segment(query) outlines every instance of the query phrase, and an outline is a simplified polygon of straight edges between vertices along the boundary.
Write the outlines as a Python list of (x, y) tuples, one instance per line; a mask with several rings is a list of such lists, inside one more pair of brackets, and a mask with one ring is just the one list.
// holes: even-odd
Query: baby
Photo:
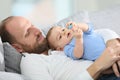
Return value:
[(59, 26), (52, 27), (48, 32), (47, 37), (46, 37), (48, 41), (49, 45), (50, 48), (56, 50), (60, 50), (64, 51), (67, 56), (73, 59), (79, 59), (81, 58), (89, 60), (93, 60), (93, 61), (97, 59), (99, 57), (106, 47), (104, 40), (102, 36), (94, 32), (93, 27), (94, 26), (90, 23), (81, 23), (69, 22), (68, 24), (67, 22), (66, 28), (63, 28)]

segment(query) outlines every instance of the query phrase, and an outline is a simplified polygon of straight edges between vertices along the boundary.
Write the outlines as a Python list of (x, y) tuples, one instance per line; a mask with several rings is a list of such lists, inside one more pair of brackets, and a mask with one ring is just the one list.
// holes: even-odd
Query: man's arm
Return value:
[(120, 60), (120, 55), (119, 57), (120, 53), (119, 54), (120, 50), (120, 46), (116, 46), (114, 47), (110, 47), (106, 48), (100, 57), (96, 60), (95, 61), (90, 67), (89, 66), (87, 70), (90, 75), (95, 79), (99, 78), (97, 77), (100, 76), (101, 73), (107, 69), (108, 69), (118, 60)]

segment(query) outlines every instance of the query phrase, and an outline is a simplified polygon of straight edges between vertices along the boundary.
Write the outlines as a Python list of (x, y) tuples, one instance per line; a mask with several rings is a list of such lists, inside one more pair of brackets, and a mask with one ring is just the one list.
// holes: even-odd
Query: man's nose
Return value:
[(34, 35), (36, 35), (41, 34), (40, 30), (35, 28), (33, 30)]
[(41, 34), (41, 31), (40, 30), (36, 30), (35, 35)]

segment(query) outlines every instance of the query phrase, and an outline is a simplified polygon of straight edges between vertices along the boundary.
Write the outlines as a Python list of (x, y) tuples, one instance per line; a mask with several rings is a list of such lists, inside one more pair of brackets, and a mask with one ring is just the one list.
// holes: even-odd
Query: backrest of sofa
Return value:
[(112, 30), (116, 32), (120, 35), (120, 28), (119, 30), (120, 26), (120, 14), (119, 16), (120, 12), (120, 5), (115, 5), (117, 6), (112, 7), (99, 11), (94, 11), (90, 12), (86, 11), (81, 11), (73, 15), (58, 22), (52, 25), (42, 26), (40, 28), (44, 33), (46, 35), (49, 29), (53, 26), (58, 25), (64, 27), (66, 23), (70, 21), (81, 22), (89, 22), (93, 23), (94, 27), (94, 29), (96, 29), (107, 28)]
[(0, 71), (4, 71), (5, 67), (4, 60), (4, 54), (3, 45), (1, 40), (1, 36), (0, 39)]
[(120, 5), (116, 5), (116, 6), (111, 7), (107, 9), (99, 11), (91, 12), (89, 14), (90, 21), (93, 23), (95, 27), (93, 28), (97, 29), (104, 28), (108, 28), (114, 30), (116, 32), (118, 32), (116, 33), (120, 35)]

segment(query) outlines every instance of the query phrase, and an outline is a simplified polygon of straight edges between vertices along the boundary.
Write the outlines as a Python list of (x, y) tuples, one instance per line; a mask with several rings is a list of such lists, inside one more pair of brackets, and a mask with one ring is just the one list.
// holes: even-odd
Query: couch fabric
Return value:
[(4, 71), (5, 67), (5, 66), (4, 63), (5, 65), (4, 60), (4, 53), (2, 41), (1, 40), (1, 36), (0, 38), (0, 71)]
[(19, 73), (20, 74), (21, 73), (20, 68), (20, 63), (22, 56), (18, 51), (15, 51), (17, 50), (13, 48), (10, 44), (6, 42), (7, 43), (3, 43), (4, 54), (5, 66), (5, 71), (10, 72)]
[(104, 28), (108, 28), (113, 30), (119, 34), (120, 36), (120, 5), (117, 5), (108, 9), (102, 10), (103, 11), (90, 12), (89, 15), (90, 21), (94, 24), (95, 28), (94, 26), (95, 29)]

